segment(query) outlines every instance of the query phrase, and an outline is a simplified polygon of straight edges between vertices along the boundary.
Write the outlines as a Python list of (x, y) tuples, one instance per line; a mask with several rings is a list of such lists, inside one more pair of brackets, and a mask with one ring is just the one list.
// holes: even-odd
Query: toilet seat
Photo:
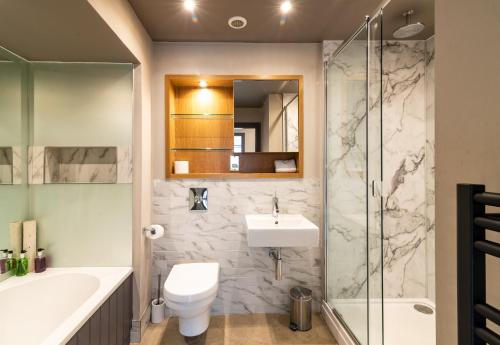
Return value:
[(179, 303), (187, 303), (199, 301), (216, 294), (218, 289), (219, 267), (219, 263), (189, 263), (187, 264), (180, 264), (174, 265), (164, 285), (164, 292), (166, 300)]

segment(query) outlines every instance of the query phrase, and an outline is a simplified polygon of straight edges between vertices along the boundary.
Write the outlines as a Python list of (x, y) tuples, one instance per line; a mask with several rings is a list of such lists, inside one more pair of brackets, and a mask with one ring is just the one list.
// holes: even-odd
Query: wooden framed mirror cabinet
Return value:
[(304, 135), (303, 75), (271, 75), (267, 76), (245, 75), (225, 75), (209, 76), (187, 75), (166, 75), (165, 80), (166, 152), (166, 178), (303, 178), (303, 139)]

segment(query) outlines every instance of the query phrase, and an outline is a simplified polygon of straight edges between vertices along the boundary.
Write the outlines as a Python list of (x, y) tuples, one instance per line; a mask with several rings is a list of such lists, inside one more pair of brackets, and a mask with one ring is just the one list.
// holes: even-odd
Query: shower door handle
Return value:
[(371, 193), (372, 197), (383, 197), (382, 182), (383, 181), (378, 181), (372, 180), (371, 183)]

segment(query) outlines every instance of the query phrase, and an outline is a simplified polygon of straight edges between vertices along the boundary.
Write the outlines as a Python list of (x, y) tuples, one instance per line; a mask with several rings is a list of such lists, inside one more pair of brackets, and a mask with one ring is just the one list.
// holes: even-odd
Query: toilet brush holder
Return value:
[(165, 302), (163, 298), (159, 298), (161, 299), (155, 299), (152, 301), (151, 318), (151, 323), (155, 324), (159, 324), (160, 323), (164, 320), (165, 316)]

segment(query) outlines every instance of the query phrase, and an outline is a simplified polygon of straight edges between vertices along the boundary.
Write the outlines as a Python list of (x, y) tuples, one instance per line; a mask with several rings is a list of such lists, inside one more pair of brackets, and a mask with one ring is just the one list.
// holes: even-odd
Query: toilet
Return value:
[(217, 295), (219, 278), (219, 269), (220, 267), (218, 263), (188, 263), (174, 265), (164, 285), (164, 296), (167, 307), (171, 309), (175, 315), (179, 317), (179, 331), (184, 336), (191, 337), (200, 335), (207, 330), (209, 323), (211, 306)]

